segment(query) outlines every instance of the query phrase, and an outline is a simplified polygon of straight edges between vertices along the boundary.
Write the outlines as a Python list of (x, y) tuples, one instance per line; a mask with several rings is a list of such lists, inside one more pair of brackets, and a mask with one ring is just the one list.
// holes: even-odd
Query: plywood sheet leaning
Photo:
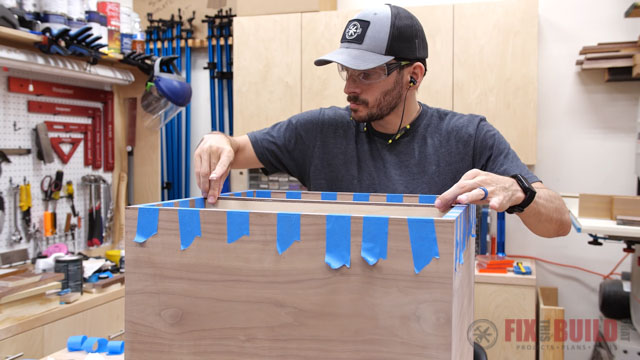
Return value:
[[(309, 194), (302, 192), (299, 199), (273, 198), (267, 199), (222, 197), (214, 207), (197, 198), (128, 208), (126, 217), (127, 283), (125, 306), (127, 357), (163, 359), (304, 359), (330, 358), (335, 359), (472, 359), (472, 348), (465, 335), (473, 319), (473, 221), (474, 206), (457, 206), (445, 215), (429, 204), (384, 203), (305, 199)], [(377, 261), (363, 260), (362, 249), (371, 256), (371, 239), (386, 231), (386, 246), (380, 246)], [(416, 231), (416, 224), (432, 224), (431, 231)], [(282, 238), (287, 236), (292, 241), (282, 250)], [(427, 246), (431, 238), (437, 246)]]

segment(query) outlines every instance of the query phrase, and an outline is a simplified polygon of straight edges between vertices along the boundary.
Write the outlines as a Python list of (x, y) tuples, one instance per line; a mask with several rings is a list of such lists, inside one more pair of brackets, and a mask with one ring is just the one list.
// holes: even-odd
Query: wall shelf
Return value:
[(596, 45), (583, 46), (579, 54), (584, 56), (576, 61), (576, 65), (581, 67), (582, 70), (605, 69), (605, 82), (628, 81), (640, 81), (640, 38), (636, 41), (600, 43)]

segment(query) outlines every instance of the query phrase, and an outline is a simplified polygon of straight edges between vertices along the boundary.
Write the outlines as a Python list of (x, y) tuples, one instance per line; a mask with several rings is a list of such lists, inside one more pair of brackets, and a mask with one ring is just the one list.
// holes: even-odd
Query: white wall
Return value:
[[(640, 32), (640, 19), (623, 19), (623, 12), (630, 5), (630, 0), (591, 1), (565, 0), (561, 1), (539, 0), (539, 84), (538, 161), (534, 171), (549, 187), (562, 193), (599, 193), (635, 195), (635, 135), (640, 93), (640, 83), (604, 83), (602, 71), (581, 72), (574, 65), (581, 47), (599, 42), (636, 40)], [(601, 247), (587, 245), (588, 235), (573, 232), (565, 238), (543, 239), (530, 234), (515, 216), (507, 216), (507, 252), (531, 255), (564, 263), (577, 265), (606, 274), (623, 255), (620, 245), (608, 243)], [(538, 263), (538, 285), (555, 286), (560, 289), (560, 305), (566, 308), (565, 318), (598, 318), (597, 290), (600, 280), (597, 276), (572, 270)], [(210, 127), (208, 73), (201, 68), (206, 64), (207, 50), (198, 50), (194, 54), (193, 87), (193, 112), (194, 126), (192, 140), (193, 148)], [(359, 8), (388, 1), (338, 0), (338, 9)], [(591, 352), (590, 344), (586, 344), (583, 349), (569, 348), (565, 353), (565, 359), (588, 359)], [(444, 0), (407, 0), (390, 2), (401, 6), (417, 6), (452, 2)], [(192, 195), (199, 193), (192, 175)], [(629, 269), (628, 260), (620, 268), (625, 271)]]

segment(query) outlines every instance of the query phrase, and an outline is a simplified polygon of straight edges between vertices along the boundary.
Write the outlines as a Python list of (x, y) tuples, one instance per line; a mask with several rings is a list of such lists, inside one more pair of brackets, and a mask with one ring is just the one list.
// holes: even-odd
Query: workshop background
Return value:
[[(640, 81), (605, 82), (602, 70), (583, 70), (575, 64), (581, 47), (601, 43), (639, 40), (640, 17), (625, 18), (624, 13), (633, 2), (626, 0), (594, 1), (566, 0), (562, 1), (538, 0), (537, 45), (537, 112), (535, 132), (530, 135), (536, 139), (533, 172), (550, 188), (562, 194), (584, 194), (639, 195), (640, 147)], [(13, 241), (14, 197), (8, 184), (22, 185), (28, 176), (31, 184), (33, 222), (38, 222), (47, 204), (42, 201), (41, 181), (48, 175), (55, 179), (56, 170), (65, 170), (60, 198), (57, 202), (58, 226), (62, 226), (72, 204), (63, 185), (72, 179), (75, 191), (75, 207), (80, 214), (91, 217), (90, 210), (101, 203), (101, 224), (109, 226), (94, 245), (112, 241), (111, 236), (121, 237), (116, 249), (124, 248), (123, 242), (133, 240), (124, 238), (124, 214), (119, 213), (116, 201), (123, 198), (127, 184), (121, 181), (121, 173), (126, 173), (126, 167), (119, 166), (127, 157), (125, 129), (115, 133), (115, 170), (105, 170), (104, 165), (88, 167), (81, 146), (63, 167), (57, 157), (53, 164), (42, 164), (32, 159), (35, 146), (28, 134), (36, 124), (48, 119), (47, 115), (26, 113), (20, 108), (30, 101), (40, 101), (39, 96), (12, 93), (6, 88), (10, 77), (31, 77), (28, 70), (12, 70), (0, 74), (0, 148), (34, 148), (30, 156), (10, 156), (12, 163), (1, 163), (0, 190), (5, 202), (5, 218), (0, 240), (0, 253), (27, 248), (32, 256), (60, 237), (41, 241)], [(561, 238), (547, 239), (533, 235), (515, 216), (506, 216), (506, 253), (530, 256), (565, 264), (572, 264), (606, 275), (625, 254), (623, 242), (605, 242), (603, 246), (588, 245), (591, 237), (572, 228), (570, 235)], [(558, 288), (558, 305), (564, 308), (564, 319), (597, 319), (600, 315), (598, 300), (599, 276), (538, 261), (536, 265), (537, 286)], [(142, 181), (148, 171), (157, 172), (167, 143), (156, 129), (138, 126), (135, 147), (140, 150), (131, 152), (133, 171), (129, 180), (133, 191), (130, 204), (150, 203), (173, 198), (162, 186), (160, 179)], [(208, 49), (204, 40), (191, 49), (191, 131), (189, 145), (191, 156), (202, 136), (212, 130), (212, 104)], [(255, 171), (234, 171), (229, 190), (237, 191), (245, 188), (272, 189), (274, 178), (268, 178)], [(134, 10), (153, 6), (165, 12), (153, 14), (156, 18), (177, 12), (177, 6), (183, 6), (183, 18), (189, 18), (191, 10), (203, 8), (202, 4), (172, 4), (168, 1), (156, 1), (142, 6), (135, 0), (127, 4), (124, 0), (119, 3)], [(589, 359), (593, 351), (593, 342), (582, 338), (564, 349), (564, 360)], [(74, 240), (64, 239), (75, 252), (78, 246), (91, 253), (87, 240), (91, 231), (87, 220), (77, 232), (73, 226)], [(101, 89), (105, 86), (71, 80), (57, 74), (39, 74), (38, 80)], [(337, 11), (355, 10), (389, 1), (336, 0)], [(120, 93), (116, 102), (140, 95), (142, 88), (138, 80), (134, 85), (113, 85)], [(411, 7), (481, 2), (477, 1), (416, 1), (390, 1), (400, 6)], [(96, 107), (105, 111), (104, 103), (68, 99), (47, 101), (77, 106)], [(200, 196), (192, 173), (179, 198)], [(284, 176), (274, 181), (298, 191), (295, 179)], [(438, 75), (438, 68), (428, 61), (429, 69), (425, 82)], [(618, 271), (630, 271), (632, 255), (619, 265)], [(196, 13), (195, 23), (206, 31), (206, 24), (202, 23), (203, 14)], [(222, 102), (224, 118), (229, 118), (229, 102)], [(61, 117), (64, 122), (86, 123), (73, 117)], [(122, 105), (116, 105), (116, 116), (127, 114)], [(277, 106), (288, 107), (290, 99), (284, 98)], [(137, 80), (145, 75), (131, 66)], [(83, 134), (77, 133), (67, 137), (83, 140)], [(341, 88), (336, 88), (340, 98), (344, 98)], [(113, 209), (103, 207), (113, 200)], [(144, 26), (146, 14), (139, 12)], [(424, 94), (427, 104), (432, 93)], [(521, 118), (512, 118), (511, 122), (518, 123)], [(479, 37), (477, 43), (490, 40)], [(234, 80), (234, 86), (246, 86)], [(267, 83), (260, 91), (269, 91)], [(133, 174), (138, 178), (134, 189)]]

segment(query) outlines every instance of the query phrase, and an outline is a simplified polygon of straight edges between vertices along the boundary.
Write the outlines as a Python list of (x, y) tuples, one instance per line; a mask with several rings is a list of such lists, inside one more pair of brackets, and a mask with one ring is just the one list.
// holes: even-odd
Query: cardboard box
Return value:
[(475, 206), (457, 206), (447, 213), (441, 213), (430, 204), (435, 197), (397, 194), (365, 194), (259, 190), (231, 194), (223, 197), (212, 207), (199, 198), (129, 207), (126, 216), (127, 285), (125, 306), (127, 358), (167, 359), (472, 359), (472, 347), (466, 333), (473, 320), (473, 240)]

